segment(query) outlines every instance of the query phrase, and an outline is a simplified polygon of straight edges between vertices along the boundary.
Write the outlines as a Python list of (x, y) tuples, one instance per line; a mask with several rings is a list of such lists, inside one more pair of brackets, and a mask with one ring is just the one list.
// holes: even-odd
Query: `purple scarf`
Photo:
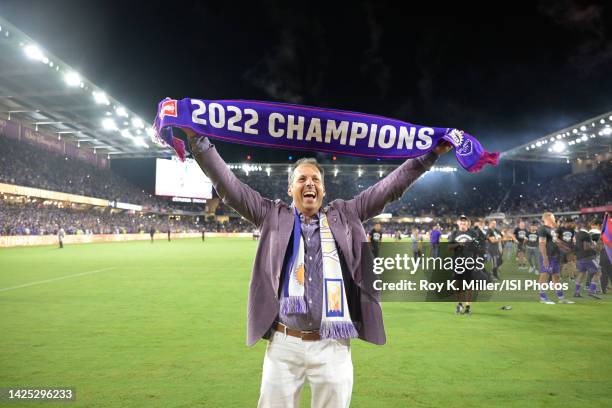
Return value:
[(222, 100), (212, 101), (186, 98), (181, 100), (167, 99), (160, 101), (154, 127), (156, 132), (155, 141), (173, 148), (182, 161), (185, 157), (185, 142), (172, 136), (172, 127), (188, 127), (198, 134), (221, 140), (247, 145), (313, 151), (354, 156), (377, 158), (411, 158), (423, 155), (435, 148), (442, 138), (454, 146), (457, 160), (468, 172), (477, 172), (486, 164), (497, 165), (499, 153), (488, 153), (474, 137), (458, 129), (422, 126), (380, 116), (345, 111), (279, 103), (238, 100)]

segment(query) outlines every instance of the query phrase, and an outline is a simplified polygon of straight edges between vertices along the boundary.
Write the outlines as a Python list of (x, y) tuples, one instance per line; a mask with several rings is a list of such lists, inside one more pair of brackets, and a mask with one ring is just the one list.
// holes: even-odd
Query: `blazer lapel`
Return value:
[(278, 245), (281, 250), (282, 256), (278, 260), (281, 264), (274, 275), (273, 284), (277, 294), (280, 283), (282, 271), (284, 264), (283, 264), (286, 253), (284, 252), (287, 248), (292, 235), (293, 229), (294, 219), (292, 211), (281, 210), (279, 214), (278, 227)]

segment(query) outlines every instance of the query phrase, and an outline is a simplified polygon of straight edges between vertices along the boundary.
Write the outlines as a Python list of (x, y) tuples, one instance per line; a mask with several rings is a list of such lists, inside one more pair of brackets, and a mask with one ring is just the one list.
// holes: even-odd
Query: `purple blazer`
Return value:
[[(190, 138), (191, 151), (203, 171), (211, 180), (220, 198), (231, 207), (261, 230), (261, 234), (254, 263), (250, 284), (247, 311), (247, 345), (252, 346), (261, 338), (268, 338), (270, 329), (279, 312), (279, 285), (286, 250), (292, 234), (294, 219), (290, 206), (279, 199), (273, 200), (264, 197), (236, 177), (228, 167), (216, 150), (205, 138)], [(361, 270), (362, 245), (367, 239), (362, 223), (382, 212), (386, 204), (400, 198), (408, 187), (433, 165), (438, 156), (431, 152), (424, 156), (408, 160), (380, 181), (349, 200), (336, 199), (323, 208), (325, 212), (340, 255), (351, 317), (360, 321), (356, 325), (360, 339), (382, 346), (386, 341), (379, 296), (370, 285), (363, 284), (372, 280), (373, 271)]]

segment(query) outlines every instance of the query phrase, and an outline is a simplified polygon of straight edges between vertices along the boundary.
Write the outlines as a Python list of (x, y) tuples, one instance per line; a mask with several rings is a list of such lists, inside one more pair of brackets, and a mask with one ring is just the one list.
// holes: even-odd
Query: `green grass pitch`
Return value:
[[(255, 407), (258, 398), (265, 340), (250, 348), (245, 347), (245, 324), (247, 292), (256, 243), (248, 239), (209, 239), (204, 243), (197, 239), (103, 244), (67, 245), (62, 251), (54, 247), (0, 249), (0, 387), (75, 387), (77, 403), (45, 403), (45, 407)], [(374, 346), (359, 340), (352, 341), (354, 380), (352, 406), (357, 407), (582, 407), (609, 406), (612, 399), (612, 321), (612, 301), (586, 298), (573, 305), (542, 305), (535, 301), (512, 303), (512, 311), (499, 310), (501, 303), (478, 303), (471, 317), (453, 315), (453, 303), (384, 303), (383, 307), (388, 341), (385, 346)], [(509, 276), (514, 264), (505, 262), (501, 274)], [(309, 390), (303, 390), (302, 406), (309, 407)], [(17, 403), (8, 406), (42, 406), (38, 403)]]

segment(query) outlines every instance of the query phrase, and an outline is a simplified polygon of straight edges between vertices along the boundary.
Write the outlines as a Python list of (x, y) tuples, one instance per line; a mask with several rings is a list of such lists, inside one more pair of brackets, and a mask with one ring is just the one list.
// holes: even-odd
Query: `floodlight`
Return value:
[(128, 114), (125, 108), (120, 106), (118, 107), (117, 107), (115, 111), (118, 116), (125, 117), (127, 118), (128, 116)]
[(70, 86), (77, 86), (81, 83), (81, 79), (79, 74), (75, 72), (70, 72), (66, 74), (64, 78), (66, 83)]
[(144, 127), (144, 123), (141, 118), (136, 117), (132, 119), (132, 126), (138, 128), (142, 128)]
[(565, 143), (559, 141), (555, 143), (552, 148), (554, 152), (559, 153), (563, 152), (566, 148), (566, 147)]
[(102, 120), (102, 125), (105, 131), (106, 130), (118, 130), (117, 126), (115, 122), (112, 118), (106, 118)]
[(36, 45), (31, 44), (24, 47), (24, 52), (28, 58), (42, 62), (45, 57), (42, 52)]
[(100, 104), (104, 104), (109, 105), (110, 103), (105, 93), (103, 92), (98, 91), (94, 91), (93, 94), (94, 99), (96, 103)]

